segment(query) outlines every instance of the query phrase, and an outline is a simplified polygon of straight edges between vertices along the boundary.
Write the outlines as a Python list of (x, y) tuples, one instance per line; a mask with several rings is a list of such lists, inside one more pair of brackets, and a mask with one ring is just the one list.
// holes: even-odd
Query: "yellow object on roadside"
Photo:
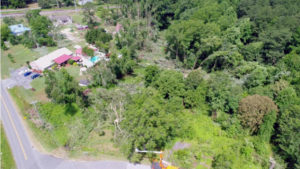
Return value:
[(170, 166), (169, 166), (165, 169), (178, 169), (178, 167)]

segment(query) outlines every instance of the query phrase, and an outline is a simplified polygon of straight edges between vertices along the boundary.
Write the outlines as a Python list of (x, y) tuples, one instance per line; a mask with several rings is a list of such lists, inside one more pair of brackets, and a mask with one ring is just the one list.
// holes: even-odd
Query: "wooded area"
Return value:
[[(118, 7), (109, 9), (95, 6), (90, 2), (83, 7), (83, 22), (90, 27), (85, 33), (85, 40), (105, 52), (109, 60), (98, 63), (86, 72), (91, 84), (83, 88), (79, 87), (76, 80), (64, 69), (46, 72), (45, 76), (46, 94), (53, 102), (39, 104), (39, 111), (45, 122), (44, 129), (53, 135), (53, 142), (58, 146), (63, 146), (70, 151), (82, 150), (93, 132), (103, 136), (105, 128), (112, 131), (112, 141), (131, 162), (141, 162), (145, 157), (151, 160), (159, 158), (152, 154), (137, 153), (135, 149), (171, 152), (167, 159), (177, 166), (184, 168), (214, 168), (218, 169), (229, 168), (270, 168), (270, 158), (276, 161), (276, 168), (300, 168), (300, 0), (135, 0), (117, 0), (113, 2)], [(25, 15), (33, 32), (22, 36), (34, 42), (21, 41), (29, 47), (56, 45), (55, 40), (49, 33), (53, 29), (50, 21), (36, 12), (30, 12)], [(1, 25), (2, 42), (11, 39), (7, 25)], [(178, 141), (189, 143), (190, 147), (176, 151), (171, 148)], [(122, 25), (121, 29), (110, 34), (103, 25), (115, 26)], [(93, 51), (86, 46), (84, 53), (93, 57)], [(171, 68), (164, 65), (161, 60), (174, 64)], [(162, 51), (160, 56), (155, 56), (157, 48)], [(156, 57), (160, 57), (159, 61), (146, 62)], [(108, 1), (98, 1), (104, 4)]]

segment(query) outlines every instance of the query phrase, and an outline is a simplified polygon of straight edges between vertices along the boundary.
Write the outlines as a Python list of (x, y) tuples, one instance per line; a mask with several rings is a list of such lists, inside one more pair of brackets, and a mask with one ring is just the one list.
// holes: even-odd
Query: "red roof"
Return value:
[(68, 55), (65, 54), (61, 56), (55, 59), (54, 58), (54, 62), (58, 63), (56, 64), (61, 64), (65, 62), (71, 58), (71, 57), (72, 56)]
[(70, 58), (75, 61), (77, 61), (81, 59), (81, 57), (78, 56)]

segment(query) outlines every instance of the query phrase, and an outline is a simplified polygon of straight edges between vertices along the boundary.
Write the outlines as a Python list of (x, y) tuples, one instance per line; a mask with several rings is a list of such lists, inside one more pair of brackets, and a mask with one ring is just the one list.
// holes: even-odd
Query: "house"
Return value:
[(9, 28), (12, 33), (13, 34), (17, 36), (22, 35), (24, 32), (29, 31), (30, 31), (30, 28), (25, 27), (23, 24), (16, 24), (18, 25), (13, 25), (9, 26)]
[(88, 86), (90, 83), (90, 81), (86, 79), (81, 80), (79, 82), (79, 86), (83, 86), (81, 87)]
[(93, 2), (93, 0), (79, 0), (78, 3), (78, 5), (84, 5), (89, 2)]
[[(64, 55), (68, 55), (72, 56), (73, 53), (68, 49), (66, 48), (61, 48), (48, 54), (30, 63), (30, 67), (31, 66), (33, 70), (42, 71), (49, 68), (53, 65), (55, 64), (55, 59), (56, 59)], [(60, 62), (62, 60), (57, 60), (57, 62)]]
[(60, 16), (51, 15), (50, 17), (49, 15), (49, 19), (53, 22), (54, 26), (63, 25), (71, 24), (72, 22), (72, 18), (69, 16), (64, 15)]

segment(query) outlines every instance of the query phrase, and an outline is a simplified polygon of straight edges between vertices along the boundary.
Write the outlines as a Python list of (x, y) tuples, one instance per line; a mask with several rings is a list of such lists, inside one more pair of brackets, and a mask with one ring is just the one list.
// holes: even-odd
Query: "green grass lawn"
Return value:
[(82, 14), (78, 12), (78, 13), (72, 15), (72, 18), (73, 22), (77, 23), (78, 24), (83, 24), (82, 19), (83, 19), (83, 15), (80, 15)]
[(69, 74), (77, 80), (77, 81), (81, 79), (82, 77), (79, 76), (80, 68), (79, 66), (72, 66), (74, 65), (66, 67), (65, 68)]
[[(22, 67), (22, 66), (26, 66), (26, 61), (31, 61), (36, 60), (34, 59), (40, 55), (36, 52), (34, 52), (34, 51), (24, 47), (23, 45), (15, 45), (17, 46), (12, 46), (7, 50), (5, 51), (1, 50), (1, 75), (3, 79), (6, 78), (8, 78), (11, 70)], [(14, 62), (13, 62), (9, 59), (8, 54), (11, 54), (12, 58), (13, 58)]]
[(1, 169), (15, 169), (16, 167), (16, 166), (11, 150), (5, 134), (4, 129), (1, 123), (1, 154), (0, 158), (1, 164)]

